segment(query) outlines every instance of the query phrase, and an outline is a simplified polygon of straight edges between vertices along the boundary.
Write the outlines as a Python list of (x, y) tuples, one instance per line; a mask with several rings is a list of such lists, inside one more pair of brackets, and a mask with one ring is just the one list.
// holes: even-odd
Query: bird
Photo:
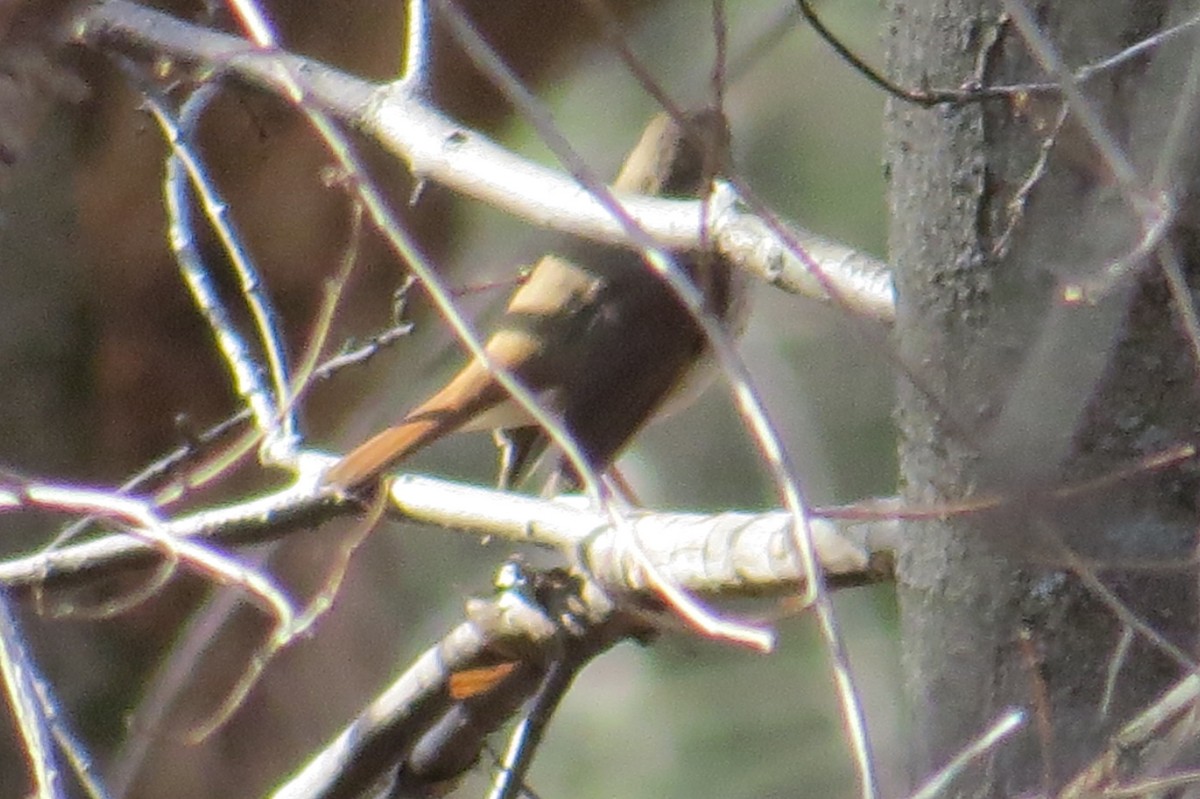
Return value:
[[(635, 433), (666, 404), (684, 404), (696, 395), (713, 371), (707, 338), (690, 312), (662, 278), (652, 271), (636, 249), (580, 240), (538, 261), (515, 291), (485, 347), (490, 361), (505, 368), (559, 418), (594, 471), (604, 473)], [(514, 400), (482, 361), (474, 358), (443, 387), (403, 417), (335, 462), (323, 477), (325, 486), (347, 493), (367, 487), (421, 449), (456, 431), (496, 429), (502, 442), (501, 487), (513, 485), (549, 444), (549, 437)], [(699, 198), (728, 165), (730, 144), (729, 122), (719, 109), (707, 108), (677, 114), (660, 112), (650, 121), (611, 185), (617, 191), (675, 198)], [(743, 325), (748, 291), (743, 275), (716, 251), (673, 251), (673, 256), (704, 299), (704, 308), (737, 334)], [(581, 478), (564, 461), (557, 473), (578, 486)]]

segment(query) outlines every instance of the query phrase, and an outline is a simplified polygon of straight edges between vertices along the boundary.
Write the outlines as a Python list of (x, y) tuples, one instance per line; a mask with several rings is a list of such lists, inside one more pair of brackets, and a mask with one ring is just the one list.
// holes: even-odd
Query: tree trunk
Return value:
[[(1114, 732), (1186, 672), (1185, 665), (1124, 623), (1090, 579), (1097, 578), (1124, 606), (1191, 658), (1196, 636), (1196, 584), (1190, 567), (1197, 525), (1195, 464), (1189, 461), (1152, 471), (1142, 459), (1192, 441), (1200, 425), (1195, 342), (1185, 333), (1181, 305), (1192, 306), (1197, 278), (1193, 93), (1186, 88), (1196, 34), (1187, 31), (1081, 83), (1087, 106), (1131, 170), (1126, 176), (1094, 144), (1073, 110), (1049, 151), (1045, 172), (1035, 179), (1041, 143), (1054, 130), (1062, 95), (1033, 93), (977, 104), (927, 109), (893, 102), (887, 122), (892, 221), (890, 245), (898, 292), (897, 342), (904, 367), (900, 391), (901, 465), (906, 500), (921, 507), (997, 496), (998, 509), (909, 525), (898, 563), (905, 673), (914, 720), (913, 778), (918, 781), (943, 765), (1012, 705), (1028, 711), (1025, 727), (957, 777), (956, 795), (1004, 796), (1061, 786), (1100, 752)], [(985, 0), (890, 0), (889, 72), (901, 85), (955, 88), (974, 77), (986, 85), (1052, 81), (1017, 24), (998, 24), (1001, 6)], [(1028, 1), (1037, 26), (1071, 70), (1096, 62), (1184, 19), (1192, 4), (1165, 0)], [(1171, 191), (1177, 209), (1159, 246), (1138, 250), (1161, 190)], [(1176, 298), (1166, 277), (1173, 262), (1183, 279)], [(1182, 145), (1169, 145), (1170, 125), (1181, 124)], [(1139, 754), (1130, 753), (1129, 774), (1140, 773)]]

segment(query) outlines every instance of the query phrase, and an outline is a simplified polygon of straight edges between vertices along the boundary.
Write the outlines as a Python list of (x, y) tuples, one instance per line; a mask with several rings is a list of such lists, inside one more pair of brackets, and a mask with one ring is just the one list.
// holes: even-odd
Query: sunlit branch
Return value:
[[(390, 496), (396, 515), (474, 537), (489, 537), (556, 550), (595, 569), (598, 579), (619, 592), (638, 592), (645, 587), (617, 540), (605, 513), (565, 499), (551, 501), (415, 475), (402, 475), (391, 481)], [(642, 511), (630, 519), (635, 535), (659, 569), (676, 583), (703, 596), (793, 594), (806, 578), (784, 543), (789, 519), (785, 512), (702, 514), (664, 514)], [(272, 540), (358, 510), (352, 503), (331, 501), (309, 485), (299, 484), (254, 499), (162, 521), (160, 533), (179, 539), (211, 540), (226, 547)], [(0, 585), (19, 592), (42, 586), (46, 591), (128, 569), (152, 567), (161, 554), (152, 543), (121, 535), (102, 538), (0, 562)], [(831, 584), (850, 585), (889, 579), (888, 568), (877, 559), (893, 550), (899, 527), (893, 520), (834, 523), (813, 519), (814, 545)], [(316, 477), (335, 457), (308, 454), (315, 461), (301, 470)]]
[[(633, 245), (627, 232), (591, 194), (570, 177), (517, 156), (438, 112), (422, 94), (408, 86), (376, 85), (316, 62), (279, 51), (265, 53), (242, 39), (199, 27), (124, 0), (104, 0), (82, 10), (74, 32), (82, 41), (110, 41), (221, 69), (226, 73), (289, 96), (284, 80), (304, 86), (303, 100), (355, 126), (404, 159), (416, 177), (431, 179), (538, 225), (602, 241)], [(824, 294), (807, 274), (807, 266), (753, 217), (731, 205), (727, 213), (712, 215), (707, 235), (733, 262), (787, 290), (824, 298)], [(887, 320), (892, 316), (892, 288), (885, 264), (792, 226), (801, 245), (817, 262), (851, 307)], [(627, 215), (661, 245), (675, 250), (698, 246), (705, 234), (700, 202), (617, 195)]]

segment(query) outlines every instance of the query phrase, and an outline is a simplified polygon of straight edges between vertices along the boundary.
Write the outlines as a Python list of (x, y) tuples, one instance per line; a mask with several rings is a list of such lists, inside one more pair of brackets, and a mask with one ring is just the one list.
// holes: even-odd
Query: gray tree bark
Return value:
[[(1198, 606), (1193, 556), (1197, 526), (1197, 478), (1194, 460), (1151, 471), (1139, 460), (1192, 441), (1200, 427), (1197, 357), (1183, 321), (1198, 282), (1194, 89), (1187, 88), (1198, 35), (1189, 30), (1081, 84), (1089, 107), (1133, 170), (1124, 183), (1072, 113), (1049, 152), (1045, 171), (1026, 195), (1020, 189), (1036, 171), (1041, 143), (1054, 127), (1062, 96), (1035, 94), (931, 111), (893, 102), (887, 121), (892, 224), (890, 247), (898, 294), (897, 343), (907, 374), (900, 379), (901, 464), (906, 500), (924, 506), (998, 496), (998, 509), (910, 525), (898, 563), (906, 687), (913, 716), (913, 778), (917, 781), (944, 764), (1011, 705), (1030, 712), (1025, 728), (957, 778), (956, 796), (1008, 796), (1060, 787), (1102, 750), (1115, 730), (1182, 676), (1188, 667), (1140, 634), (1121, 646), (1128, 628), (1089, 579), (1098, 578), (1126, 607), (1190, 658), (1195, 648)], [(958, 87), (974, 76), (987, 85), (1052, 80), (1017, 26), (998, 24), (1002, 6), (989, 0), (890, 0), (890, 73), (902, 86)], [(1039, 28), (1072, 70), (1098, 61), (1194, 14), (1196, 3), (1165, 0), (1026, 0)], [(1139, 253), (1148, 217), (1138, 215), (1165, 189), (1177, 204), (1161, 242)], [(1069, 302), (1071, 285), (1091, 286), (1106, 271), (1120, 276), (1084, 302)], [(1174, 298), (1165, 275), (1174, 262), (1186, 284)], [(1141, 753), (1131, 753), (1125, 774), (1142, 775)], [(1171, 125), (1182, 131), (1182, 145), (1171, 145)]]

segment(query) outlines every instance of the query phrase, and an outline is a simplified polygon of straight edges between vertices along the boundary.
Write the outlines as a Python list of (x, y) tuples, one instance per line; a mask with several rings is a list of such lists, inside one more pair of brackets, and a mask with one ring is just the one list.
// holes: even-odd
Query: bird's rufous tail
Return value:
[(480, 413), (498, 404), (507, 397), (507, 393), (480, 363), (474, 362), (456, 376), (446, 387), (411, 412), (399, 423), (382, 431), (354, 449), (331, 467), (324, 477), (325, 485), (344, 490), (350, 490), (377, 478), (427, 445), (457, 430)]

